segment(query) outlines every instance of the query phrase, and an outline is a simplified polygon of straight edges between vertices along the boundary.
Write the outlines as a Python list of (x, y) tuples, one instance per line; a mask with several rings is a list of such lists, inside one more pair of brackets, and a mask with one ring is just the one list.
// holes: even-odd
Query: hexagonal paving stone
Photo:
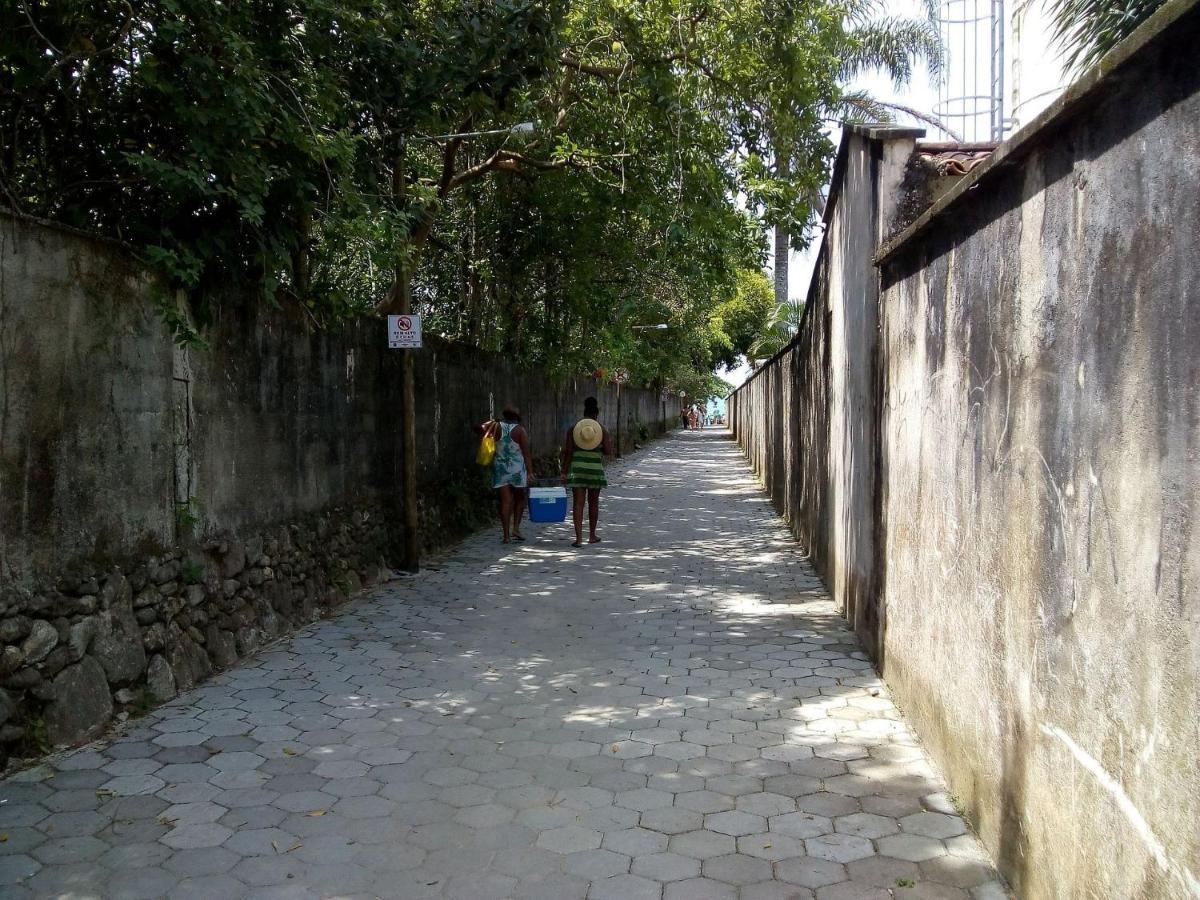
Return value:
[(701, 862), (695, 858), (669, 852), (637, 856), (633, 859), (630, 871), (635, 874), (661, 882), (668, 882), (691, 878), (701, 875)]
[(737, 890), (733, 885), (707, 878), (696, 878), (669, 884), (665, 886), (663, 893), (663, 900), (736, 900)]
[(643, 812), (670, 807), (673, 803), (675, 796), (667, 792), (643, 788), (617, 794), (614, 801), (616, 805), (628, 809)]
[(219, 846), (233, 834), (231, 830), (219, 824), (208, 822), (181, 826), (174, 829), (161, 839), (163, 843), (177, 849), (193, 849)]
[(777, 833), (761, 833), (737, 838), (737, 845), (740, 853), (771, 861), (777, 861), (793, 857), (805, 855), (806, 850), (803, 841), (789, 836)]
[(728, 795), (720, 794), (706, 790), (698, 790), (678, 794), (675, 799), (675, 806), (705, 814), (726, 811), (734, 809), (734, 798)]
[(630, 857), (608, 850), (596, 849), (576, 852), (566, 855), (562, 861), (562, 869), (569, 874), (592, 881), (603, 879), (628, 872), (630, 868)]
[(710, 831), (698, 830), (672, 836), (667, 844), (671, 852), (701, 860), (734, 853), (737, 849), (734, 837)]
[(899, 829), (907, 833), (922, 835), (931, 838), (942, 839), (950, 838), (966, 833), (966, 826), (960, 817), (932, 812), (923, 812), (904, 817), (899, 822)]
[(771, 877), (772, 869), (770, 862), (738, 853), (708, 859), (703, 862), (702, 867), (704, 877), (710, 879), (734, 885), (750, 884)]
[(580, 851), (596, 849), (600, 847), (602, 836), (600, 832), (572, 825), (548, 829), (539, 834), (537, 841), (537, 845), (551, 851), (563, 854), (568, 854)]
[(588, 900), (658, 900), (662, 895), (662, 888), (659, 883), (636, 875), (618, 875), (591, 884), (587, 894)]
[(899, 832), (899, 827), (895, 819), (887, 817), (863, 812), (841, 817), (834, 820), (835, 830), (840, 833), (858, 836), (868, 839), (877, 839)]
[(767, 827), (766, 819), (762, 816), (734, 810), (729, 812), (717, 813), (705, 816), (704, 827), (708, 830), (736, 837), (766, 831)]
[(811, 889), (815, 889), (845, 881), (847, 877), (846, 869), (842, 864), (825, 859), (813, 857), (797, 857), (779, 862), (775, 868), (776, 876), (782, 881)]
[(700, 829), (703, 825), (704, 816), (700, 813), (690, 810), (672, 807), (664, 807), (645, 811), (640, 814), (640, 823), (642, 827), (670, 835)]
[(805, 845), (809, 855), (836, 862), (845, 863), (871, 856), (875, 852), (871, 842), (865, 839), (848, 835), (831, 834), (805, 840)]

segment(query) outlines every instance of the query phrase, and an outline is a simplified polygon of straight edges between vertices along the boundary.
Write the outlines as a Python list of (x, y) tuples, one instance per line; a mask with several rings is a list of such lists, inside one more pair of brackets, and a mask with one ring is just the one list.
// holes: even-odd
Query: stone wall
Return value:
[[(1020, 897), (1200, 897), (1200, 543), (1194, 535), (1200, 516), (1200, 324), (1195, 283), (1200, 250), (1200, 72), (1189, 49), (1200, 35), (1200, 6), (1178, 0), (1168, 4), (1132, 38), (881, 250), (843, 259), (845, 285), (880, 263), (875, 345), (835, 326), (825, 332), (827, 364), (781, 358), (771, 366), (794, 381), (801, 438), (790, 450), (772, 422), (770, 375), (763, 372), (735, 398), (738, 437), (766, 480), (813, 468), (810, 454), (827, 459), (817, 524), (796, 528), (801, 535), (834, 534), (847, 513), (873, 528), (877, 620), (859, 621), (887, 682)], [(835, 361), (879, 372), (877, 400), (856, 399)], [(831, 584), (852, 582), (859, 557), (829, 554), (822, 570)], [(854, 314), (862, 293), (840, 288), (829, 270), (828, 307)], [(837, 449), (838, 403), (866, 419)], [(848, 505), (847, 483), (836, 468), (860, 469), (868, 494)], [(790, 352), (804, 356), (816, 340), (815, 318)], [(805, 429), (829, 414), (828, 445)], [(894, 198), (879, 196), (884, 214)]]
[[(164, 700), (385, 578), (402, 542), (399, 356), (385, 347), (382, 323), (367, 320), (336, 331), (316, 331), (288, 314), (223, 306), (202, 348), (175, 347), (155, 312), (150, 281), (118, 246), (45, 225), (2, 216), (0, 239), (0, 765), (9, 754), (30, 754), (97, 734), (116, 715), (133, 713)], [(428, 548), (458, 537), (492, 517), (493, 494), (474, 462), (476, 441), (469, 429), (508, 401), (521, 406), (539, 458), (553, 457), (589, 393), (600, 398), (603, 421), (616, 430), (617, 387), (584, 378), (558, 384), (498, 357), (431, 338), (417, 357), (418, 441), (423, 537)], [(657, 392), (624, 388), (619, 399), (623, 448), (662, 431), (668, 409)]]

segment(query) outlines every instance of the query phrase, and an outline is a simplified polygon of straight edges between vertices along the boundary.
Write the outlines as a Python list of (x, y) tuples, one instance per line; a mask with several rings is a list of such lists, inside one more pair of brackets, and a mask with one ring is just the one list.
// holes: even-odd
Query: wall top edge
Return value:
[(907, 126), (901, 126), (885, 123), (845, 123), (841, 123), (842, 133), (830, 178), (830, 188), (822, 212), (822, 222), (827, 225), (830, 221), (839, 198), (847, 164), (850, 139), (855, 136), (870, 141), (883, 142), (897, 140), (906, 140), (915, 142), (926, 135), (925, 129)]
[(936, 222), (944, 218), (948, 210), (963, 201), (964, 196), (998, 173), (1019, 163), (1035, 149), (1054, 140), (1068, 120), (1094, 105), (1098, 97), (1116, 85), (1119, 70), (1137, 62), (1153, 43), (1180, 20), (1200, 7), (1200, 0), (1169, 0), (1114, 49), (1072, 83), (1055, 102), (993, 151), (989, 159), (966, 175), (906, 228), (880, 246), (874, 258), (876, 266), (884, 266), (913, 245), (914, 241)]

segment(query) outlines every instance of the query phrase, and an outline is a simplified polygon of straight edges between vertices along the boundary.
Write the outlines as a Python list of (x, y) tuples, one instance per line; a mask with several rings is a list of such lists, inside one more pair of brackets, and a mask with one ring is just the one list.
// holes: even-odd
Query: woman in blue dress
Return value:
[(520, 423), (520, 415), (516, 408), (510, 405), (503, 409), (501, 422), (489, 421), (475, 427), (477, 435), (491, 434), (496, 442), (496, 450), (492, 465), (493, 486), (498, 493), (504, 544), (514, 540), (522, 543), (525, 539), (519, 530), (525, 509), (529, 475), (533, 470), (530, 444), (527, 433)]

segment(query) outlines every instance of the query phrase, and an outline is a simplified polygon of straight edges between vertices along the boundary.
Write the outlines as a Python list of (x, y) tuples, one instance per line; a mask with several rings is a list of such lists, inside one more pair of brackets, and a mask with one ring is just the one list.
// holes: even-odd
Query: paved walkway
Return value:
[(115, 742), (85, 749), (0, 784), (0, 897), (206, 898), (408, 897), (663, 900), (1004, 896), (985, 857), (954, 810), (916, 742), (729, 440), (710, 432), (677, 435), (628, 462), (605, 495), (604, 543), (574, 552), (564, 526), (531, 527), (528, 545), (502, 548), (495, 533), (476, 536), (411, 580), (394, 582), (337, 619), (325, 621), (148, 716)]

